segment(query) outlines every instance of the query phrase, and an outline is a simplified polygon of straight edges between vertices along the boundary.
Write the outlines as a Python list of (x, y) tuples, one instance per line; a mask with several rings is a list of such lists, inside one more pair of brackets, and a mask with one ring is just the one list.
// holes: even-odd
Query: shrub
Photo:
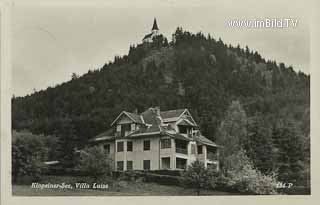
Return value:
[(277, 194), (276, 188), (277, 182), (275, 175), (265, 175), (253, 167), (252, 163), (242, 150), (235, 156), (230, 157), (230, 162), (233, 161), (233, 169), (228, 170), (224, 179), (226, 186), (234, 190), (245, 193), (254, 194)]
[(214, 173), (211, 169), (206, 169), (203, 163), (198, 160), (197, 160), (192, 163), (182, 175), (181, 181), (182, 185), (189, 187), (195, 188), (197, 195), (200, 195), (200, 190), (204, 188), (214, 187), (215, 185), (215, 180)]
[(100, 178), (102, 178), (107, 175), (110, 176), (112, 172), (113, 168), (113, 164), (111, 159), (105, 151), (97, 146), (87, 148), (81, 151), (80, 156), (79, 164), (77, 168), (81, 171), (90, 174), (96, 181)]
[(164, 175), (154, 174), (146, 173), (144, 176), (144, 181), (147, 182), (153, 182), (164, 185), (179, 185), (181, 180), (181, 177), (175, 176)]
[(36, 181), (40, 179), (44, 165), (43, 163), (47, 158), (48, 150), (45, 145), (44, 137), (41, 135), (34, 135), (31, 133), (26, 131), (19, 133), (13, 131), (12, 154), (12, 178), (14, 183), (16, 183), (19, 177), (29, 177), (31, 181)]

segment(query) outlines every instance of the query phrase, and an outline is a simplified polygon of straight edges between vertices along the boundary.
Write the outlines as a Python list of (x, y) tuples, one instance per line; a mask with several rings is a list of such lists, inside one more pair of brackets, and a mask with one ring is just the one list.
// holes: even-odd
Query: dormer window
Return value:
[(131, 124), (122, 124), (121, 127), (121, 136), (123, 137), (129, 134), (131, 130)]
[(189, 128), (186, 126), (178, 126), (179, 128), (179, 132), (183, 134), (188, 134), (188, 132)]
[(131, 131), (135, 131), (136, 129), (136, 124), (132, 123), (134, 124), (131, 124)]
[(117, 125), (116, 128), (116, 132), (121, 132), (121, 125)]

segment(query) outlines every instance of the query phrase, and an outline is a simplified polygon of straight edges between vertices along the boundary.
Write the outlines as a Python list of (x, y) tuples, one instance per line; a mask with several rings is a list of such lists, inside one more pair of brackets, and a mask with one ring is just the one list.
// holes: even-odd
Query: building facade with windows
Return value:
[(167, 169), (171, 170), (184, 169), (198, 158), (207, 167), (212, 166), (219, 171), (219, 146), (202, 135), (196, 122), (195, 122), (188, 109), (183, 109), (164, 111), (160, 111), (160, 108), (155, 108), (150, 108), (140, 114), (123, 111), (115, 118), (111, 125), (112, 128), (90, 140), (92, 144), (100, 146), (114, 161), (115, 169), (119, 171), (132, 170), (156, 170)]

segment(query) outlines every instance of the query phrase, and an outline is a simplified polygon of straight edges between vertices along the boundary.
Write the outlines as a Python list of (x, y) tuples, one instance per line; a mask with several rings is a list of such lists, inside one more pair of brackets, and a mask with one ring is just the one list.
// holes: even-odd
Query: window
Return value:
[(171, 139), (162, 139), (161, 142), (161, 149), (171, 148)]
[(198, 149), (198, 154), (202, 154), (202, 145), (200, 145), (196, 148)]
[(122, 161), (117, 161), (117, 170), (119, 171), (123, 171), (124, 166), (124, 162)]
[(109, 154), (110, 154), (110, 144), (105, 144), (103, 147), (106, 153)]
[(127, 170), (133, 170), (133, 161), (127, 161)]
[(146, 170), (150, 170), (150, 160), (143, 160), (143, 169)]
[(177, 158), (176, 159), (176, 168), (179, 169), (186, 169), (187, 165), (187, 159)]
[(121, 125), (117, 125), (116, 128), (116, 132), (121, 132)]
[(150, 140), (145, 140), (143, 143), (143, 150), (145, 151), (150, 150)]
[(125, 134), (131, 131), (131, 124), (122, 124), (121, 127), (121, 136), (123, 137), (127, 135)]
[(170, 157), (165, 157), (161, 158), (161, 165), (162, 169), (170, 169)]
[(124, 142), (117, 142), (117, 152), (123, 152), (124, 148)]
[(191, 144), (191, 154), (196, 154), (196, 145), (195, 144)]
[(135, 123), (131, 124), (131, 131), (134, 131), (136, 129), (136, 125), (134, 124)]
[(132, 141), (127, 141), (127, 151), (131, 151), (131, 153), (133, 149), (133, 145)]
[(189, 133), (188, 132), (188, 127), (186, 126), (179, 126), (179, 132), (185, 134)]

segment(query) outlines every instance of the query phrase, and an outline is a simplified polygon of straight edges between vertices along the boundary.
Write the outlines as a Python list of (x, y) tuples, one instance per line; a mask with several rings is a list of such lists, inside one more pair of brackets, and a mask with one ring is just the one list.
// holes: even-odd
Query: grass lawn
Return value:
[[(111, 190), (105, 189), (107, 190), (85, 189), (34, 189), (30, 186), (24, 185), (13, 185), (13, 195), (16, 196), (170, 196), (197, 195), (193, 189), (187, 189), (182, 187), (176, 186), (171, 186), (161, 185), (153, 183), (129, 183), (127, 187), (123, 187), (118, 191)], [(199, 194), (204, 195), (235, 195), (235, 193), (222, 192), (218, 191), (210, 190), (204, 190)]]

